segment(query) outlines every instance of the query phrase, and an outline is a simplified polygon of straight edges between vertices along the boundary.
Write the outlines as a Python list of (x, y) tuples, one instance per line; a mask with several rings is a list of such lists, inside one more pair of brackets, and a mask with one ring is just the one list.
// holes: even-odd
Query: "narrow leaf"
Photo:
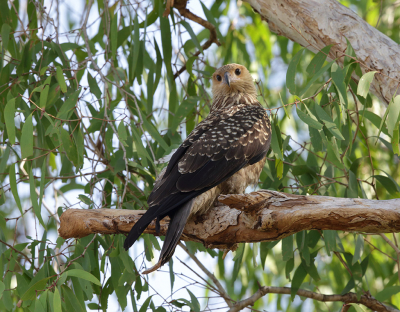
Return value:
[(360, 234), (358, 234), (357, 237), (355, 248), (354, 256), (352, 260), (352, 265), (353, 265), (358, 261), (360, 260), (363, 252), (364, 246), (364, 240), (362, 235)]
[(360, 79), (357, 89), (357, 94), (365, 98), (366, 98), (369, 91), (370, 85), (373, 79), (375, 74), (378, 71), (370, 71), (362, 76)]
[(30, 191), (30, 195), (33, 208), (34, 212), (40, 223), (44, 228), (45, 226), (41, 214), (41, 208), (38, 204), (38, 199), (36, 191), (35, 181), (34, 179), (32, 170), (30, 170), (29, 175)]
[(24, 159), (32, 155), (33, 155), (33, 129), (32, 114), (30, 114), (26, 119), (26, 120), (22, 128), (21, 139), (21, 158)]
[(322, 124), (318, 122), (317, 118), (313, 115), (309, 115), (298, 109), (296, 109), (298, 115), (300, 119), (304, 122), (310, 127), (320, 130), (324, 127), (323, 126)]
[(19, 196), (17, 188), (16, 177), (15, 165), (13, 164), (11, 164), (9, 169), (9, 173), (10, 185), (12, 193), (14, 197), (14, 199), (21, 214), (22, 216), (23, 212)]
[(29, 288), (22, 296), (21, 299), (22, 301), (29, 300), (34, 300), (36, 297), (37, 291), (42, 290), (46, 287), (47, 283), (47, 281), (52, 277), (47, 277), (37, 282), (30, 287)]
[(291, 235), (282, 239), (282, 260), (284, 261), (288, 261), (289, 259), (293, 258), (294, 254), (293, 249), (293, 235)]
[(66, 272), (66, 275), (67, 273), (69, 277), (76, 277), (84, 279), (99, 286), (101, 286), (101, 284), (99, 280), (93, 275), (90, 273), (83, 270), (77, 269), (72, 269)]
[(61, 298), (60, 295), (59, 291), (57, 287), (55, 287), (54, 290), (53, 302), (53, 306), (54, 312), (62, 312)]
[(203, 50), (192, 28), (189, 23), (185, 22), (187, 21), (182, 20), (180, 23), (185, 27), (189, 34), (193, 42), (197, 48), (202, 54), (203, 52)]
[(112, 19), (111, 26), (111, 32), (110, 36), (111, 42), (111, 49), (113, 61), (116, 57), (118, 34), (118, 19), (117, 14), (116, 12)]
[(392, 136), (393, 136), (393, 132), (396, 128), (396, 123), (397, 125), (397, 130), (398, 128), (398, 122), (400, 118), (400, 94), (392, 99), (391, 103), (387, 109), (388, 111), (387, 119), (387, 123), (388, 133)]
[(5, 120), (8, 137), (10, 144), (13, 145), (15, 144), (15, 124), (14, 120), (15, 112), (15, 98), (12, 98), (12, 99), (8, 101), (5, 108), (4, 109), (4, 118)]
[(59, 84), (62, 92), (65, 93), (67, 92), (67, 87), (63, 74), (63, 72), (60, 66), (57, 66), (56, 69), (56, 77)]
[(322, 67), (329, 53), (331, 48), (333, 46), (332, 44), (325, 47), (320, 51), (316, 54), (307, 67), (306, 72), (310, 75), (315, 75)]
[(87, 77), (88, 79), (89, 87), (92, 93), (96, 96), (99, 101), (101, 100), (102, 93), (98, 85), (97, 81), (93, 78), (89, 72), (88, 71)]
[(191, 304), (194, 311), (195, 312), (200, 312), (200, 306), (199, 302), (194, 294), (188, 289), (187, 290), (190, 296), (191, 300)]
[(296, 88), (295, 78), (296, 76), (296, 69), (299, 62), (304, 51), (304, 47), (296, 53), (289, 64), (286, 76), (286, 81), (287, 89), (288, 87), (290, 93), (294, 95), (297, 93)]
[(296, 294), (307, 275), (307, 271), (304, 269), (303, 265), (299, 265), (301, 266), (298, 266), (294, 274), (291, 286), (291, 296), (292, 302), (294, 299)]

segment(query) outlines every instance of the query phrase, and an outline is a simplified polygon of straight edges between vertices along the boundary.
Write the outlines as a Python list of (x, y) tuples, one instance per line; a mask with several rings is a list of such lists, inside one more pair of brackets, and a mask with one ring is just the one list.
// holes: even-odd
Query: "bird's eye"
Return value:
[(216, 78), (219, 82), (220, 81), (222, 80), (222, 77), (219, 75), (217, 75)]
[(235, 71), (235, 73), (238, 77), (241, 73), (241, 71), (238, 67)]

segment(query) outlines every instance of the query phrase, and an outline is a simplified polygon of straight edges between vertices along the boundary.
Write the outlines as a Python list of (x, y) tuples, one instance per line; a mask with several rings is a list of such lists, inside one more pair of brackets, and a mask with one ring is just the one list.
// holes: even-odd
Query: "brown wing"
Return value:
[(198, 195), (219, 184), (248, 164), (255, 163), (264, 157), (269, 149), (271, 128), (267, 114), (260, 105), (237, 105), (235, 114), (212, 115), (199, 125), (196, 129), (183, 143), (171, 159), (161, 183), (159, 187), (153, 191), (149, 199), (149, 206), (159, 206), (159, 213), (165, 215), (177, 205)]

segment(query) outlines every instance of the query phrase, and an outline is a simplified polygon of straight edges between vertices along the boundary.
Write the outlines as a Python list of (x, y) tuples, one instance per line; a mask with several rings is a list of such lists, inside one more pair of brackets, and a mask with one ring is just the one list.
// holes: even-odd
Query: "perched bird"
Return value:
[(212, 80), (213, 103), (209, 116), (200, 122), (175, 152), (156, 183), (148, 199), (149, 208), (146, 212), (132, 228), (125, 241), (124, 246), (126, 250), (130, 248), (150, 223), (156, 218), (156, 228), (159, 232), (159, 221), (169, 215), (170, 221), (158, 263), (143, 273), (149, 273), (159, 268), (171, 258), (178, 243), (188, 218), (195, 213), (204, 213), (213, 203), (219, 194), (243, 193), (248, 185), (257, 183), (265, 162), (271, 139), (271, 125), (266, 111), (256, 99), (256, 90), (252, 77), (249, 72), (244, 66), (237, 64), (231, 64), (220, 67), (213, 75)]

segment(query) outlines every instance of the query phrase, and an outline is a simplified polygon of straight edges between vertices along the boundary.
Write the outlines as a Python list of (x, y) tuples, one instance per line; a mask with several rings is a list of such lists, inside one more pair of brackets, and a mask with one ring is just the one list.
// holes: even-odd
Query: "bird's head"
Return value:
[(212, 77), (213, 81), (212, 91), (213, 93), (213, 98), (215, 99), (221, 96), (233, 96), (239, 93), (245, 93), (251, 95), (256, 96), (256, 89), (254, 84), (253, 79), (247, 68), (239, 64), (231, 64), (225, 65), (216, 70)]

